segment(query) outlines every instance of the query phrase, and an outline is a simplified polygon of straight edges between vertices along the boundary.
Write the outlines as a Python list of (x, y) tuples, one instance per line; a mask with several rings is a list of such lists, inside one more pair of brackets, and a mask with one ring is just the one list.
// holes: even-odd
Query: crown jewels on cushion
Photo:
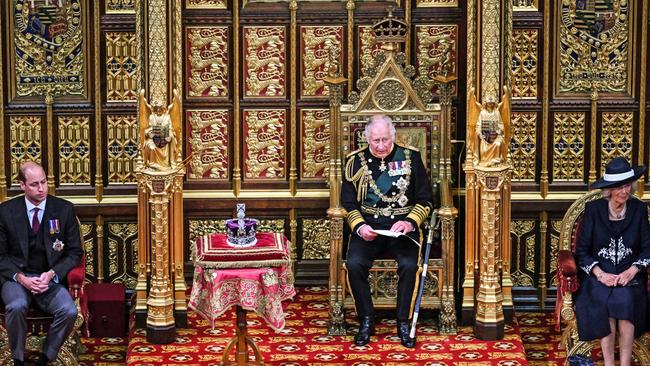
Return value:
[(256, 233), (259, 221), (255, 219), (245, 218), (245, 204), (237, 204), (237, 218), (226, 220), (226, 226), (227, 242), (230, 246), (237, 247), (246, 247), (253, 246), (257, 243)]

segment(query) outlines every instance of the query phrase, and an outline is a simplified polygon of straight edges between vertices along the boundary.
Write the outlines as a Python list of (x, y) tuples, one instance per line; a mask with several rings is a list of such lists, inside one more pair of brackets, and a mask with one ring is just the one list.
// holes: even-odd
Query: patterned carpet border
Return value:
[[(489, 365), (508, 366), (529, 365), (519, 327), (516, 323), (512, 326), (506, 325), (504, 339), (490, 342), (480, 341), (473, 336), (471, 327), (460, 327), (457, 335), (441, 335), (437, 333), (434, 319), (424, 319), (418, 328), (418, 341), (416, 349), (408, 349), (401, 346), (395, 334), (395, 319), (385, 318), (378, 321), (376, 334), (369, 345), (361, 347), (354, 346), (351, 342), (356, 326), (352, 321), (354, 314), (347, 314), (346, 319), (352, 323), (347, 336), (327, 336), (328, 310), (327, 289), (323, 287), (299, 288), (298, 295), (286, 309), (287, 317), (285, 329), (278, 333), (271, 330), (260, 318), (253, 314), (248, 315), (248, 330), (263, 355), (266, 364), (281, 366), (318, 366), (322, 365), (383, 366), (403, 365), (434, 366), (468, 366)], [(193, 312), (188, 313), (189, 329), (178, 329), (176, 342), (166, 345), (154, 345), (146, 342), (146, 335), (143, 329), (134, 329), (130, 334), (127, 352), (127, 365), (219, 365), (227, 342), (234, 336), (234, 311), (231, 310), (215, 323), (215, 328), (211, 329), (209, 323)]]

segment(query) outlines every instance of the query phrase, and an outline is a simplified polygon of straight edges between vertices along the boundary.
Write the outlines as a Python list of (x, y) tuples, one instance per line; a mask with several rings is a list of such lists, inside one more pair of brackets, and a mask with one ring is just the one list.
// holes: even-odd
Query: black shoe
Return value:
[(24, 366), (24, 361), (19, 360), (17, 359), (13, 359), (13, 362), (14, 366)]
[(411, 338), (409, 334), (410, 332), (410, 326), (408, 322), (398, 321), (397, 326), (397, 335), (400, 339), (401, 343), (404, 347), (411, 348), (415, 348), (416, 340), (415, 338)]
[(364, 316), (359, 319), (360, 324), (358, 332), (354, 338), (354, 344), (357, 346), (364, 346), (370, 342), (370, 336), (375, 335), (375, 329), (374, 318), (371, 316)]
[(46, 355), (42, 353), (41, 353), (38, 360), (37, 361), (36, 366), (45, 366), (47, 365), (49, 361)]

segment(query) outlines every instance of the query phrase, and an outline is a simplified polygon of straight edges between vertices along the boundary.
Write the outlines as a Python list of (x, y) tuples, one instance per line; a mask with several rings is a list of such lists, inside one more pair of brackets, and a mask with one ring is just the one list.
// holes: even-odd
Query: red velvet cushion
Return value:
[(576, 263), (572, 252), (568, 250), (559, 250), (558, 253), (558, 269), (562, 274), (563, 276), (568, 277), (572, 277), (576, 275), (577, 271)]
[(227, 235), (218, 233), (200, 236), (196, 242), (196, 255), (195, 259), (197, 264), (206, 268), (252, 268), (287, 265), (290, 261), (289, 254), (288, 241), (284, 235), (277, 233), (258, 233), (256, 237), (258, 242), (254, 245), (249, 247), (233, 247), (227, 244)]

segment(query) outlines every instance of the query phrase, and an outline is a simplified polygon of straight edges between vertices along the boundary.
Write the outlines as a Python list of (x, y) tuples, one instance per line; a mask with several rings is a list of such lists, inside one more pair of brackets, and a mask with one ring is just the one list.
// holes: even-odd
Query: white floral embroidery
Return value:
[(617, 265), (624, 259), (628, 256), (632, 254), (632, 250), (624, 245), (622, 236), (616, 241), (612, 238), (610, 238), (610, 245), (606, 248), (602, 248), (597, 254), (602, 258), (608, 259), (616, 265)]
[(633, 265), (639, 265), (641, 266), (646, 267), (650, 266), (650, 259), (643, 259), (634, 262)]
[(580, 267), (588, 274), (591, 274), (591, 271), (594, 266), (600, 262), (597, 261), (595, 261), (589, 265)]

